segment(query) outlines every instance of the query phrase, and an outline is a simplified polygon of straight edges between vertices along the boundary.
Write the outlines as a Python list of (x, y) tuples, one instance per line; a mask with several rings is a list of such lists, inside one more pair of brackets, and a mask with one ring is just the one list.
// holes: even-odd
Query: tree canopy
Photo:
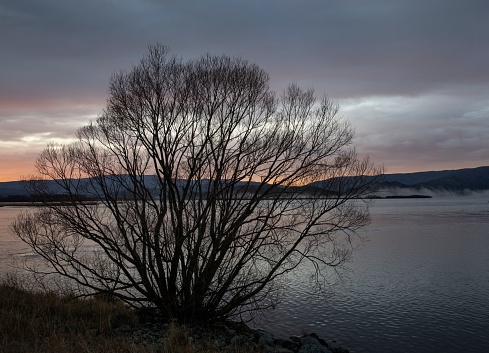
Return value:
[[(361, 197), (369, 192), (382, 170), (367, 159), (359, 159), (352, 144), (353, 130), (338, 114), (339, 106), (327, 97), (317, 99), (312, 89), (304, 90), (292, 83), (279, 98), (269, 87), (269, 75), (260, 68), (242, 59), (209, 55), (186, 61), (170, 55), (166, 46), (152, 45), (141, 61), (129, 71), (120, 71), (111, 76), (106, 110), (96, 119), (77, 131), (77, 142), (66, 145), (50, 144), (39, 156), (36, 167), (40, 175), (27, 183), (32, 194), (45, 201), (37, 212), (21, 215), (12, 226), (13, 231), (50, 265), (46, 272), (62, 275), (78, 285), (82, 294), (107, 293), (135, 306), (153, 306), (169, 317), (192, 321), (232, 317), (274, 305), (278, 279), (308, 261), (314, 271), (343, 264), (351, 253), (351, 237), (369, 222), (368, 207)], [(52, 202), (49, 196), (58, 193), (66, 195), (63, 203)], [(99, 201), (95, 203), (80, 202), (87, 197)], [(51, 186), (42, 180), (53, 180), (56, 187)]]

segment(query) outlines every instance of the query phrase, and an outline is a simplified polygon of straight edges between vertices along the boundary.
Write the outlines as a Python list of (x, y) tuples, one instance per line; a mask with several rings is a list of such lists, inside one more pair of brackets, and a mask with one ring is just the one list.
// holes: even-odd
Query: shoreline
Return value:
[[(251, 328), (244, 323), (228, 321), (224, 322), (206, 325), (198, 324), (192, 324), (184, 327), (188, 341), (202, 348), (210, 344), (223, 352), (234, 352), (238, 346), (252, 351), (272, 353), (307, 353), (311, 352), (328, 353), (350, 353), (350, 350), (333, 339), (325, 339), (314, 333), (310, 333), (299, 336), (291, 336), (287, 338), (278, 338), (273, 334), (260, 328)], [(116, 329), (123, 336), (129, 336), (136, 344), (151, 345), (159, 345), (173, 328), (174, 323), (169, 323), (162, 317), (145, 313), (139, 313), (140, 325), (137, 329), (124, 325)]]

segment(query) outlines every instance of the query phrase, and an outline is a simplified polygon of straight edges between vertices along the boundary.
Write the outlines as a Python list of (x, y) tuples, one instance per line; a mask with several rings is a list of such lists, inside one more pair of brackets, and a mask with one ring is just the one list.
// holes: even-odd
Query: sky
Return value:
[(173, 54), (186, 59), (193, 59), (207, 53), (243, 58), (257, 64), (270, 74), (272, 89), (280, 94), (292, 81), (305, 88), (313, 87), (319, 97), (326, 95), (339, 103), (341, 116), (350, 121), (356, 132), (355, 143), (360, 154), (369, 156), (375, 163), (385, 165), (387, 173), (394, 173), (466, 168), (489, 165), (489, 1), (484, 0), (162, 0), (0, 0), (0, 181), (15, 181), (33, 174), (36, 157), (49, 142), (69, 143), (78, 128), (98, 116), (105, 108), (109, 76), (120, 69), (130, 70), (141, 59), (150, 44), (160, 43), (169, 46)]

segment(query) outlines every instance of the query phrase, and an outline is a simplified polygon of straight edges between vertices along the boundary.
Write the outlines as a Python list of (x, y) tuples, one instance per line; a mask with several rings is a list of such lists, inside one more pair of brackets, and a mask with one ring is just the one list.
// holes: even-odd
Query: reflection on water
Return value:
[(28, 211), (30, 207), (12, 206), (4, 206), (0, 208), (0, 275), (12, 271), (11, 265), (14, 258), (19, 259), (33, 254), (29, 247), (21, 241), (9, 231), (9, 226), (14, 220), (17, 214)]
[(317, 333), (325, 338), (338, 340), (355, 352), (485, 352), (489, 349), (489, 207), (487, 200), (461, 199), (378, 200), (371, 209), (373, 221), (365, 233), (369, 240), (354, 255), (348, 266), (352, 270), (345, 281), (334, 287), (334, 296), (326, 298), (313, 298), (305, 299), (310, 288), (303, 280), (304, 276), (291, 282), (283, 302), (267, 320), (259, 324), (283, 336), (300, 334), (304, 331)]
[[(489, 352), (489, 255), (489, 204), (486, 199), (456, 198), (450, 199), (377, 200), (371, 208), (373, 222), (364, 233), (369, 239), (353, 256), (347, 278), (333, 287), (333, 295), (326, 297), (309, 295), (314, 290), (304, 274), (291, 278), (281, 305), (265, 319), (256, 324), (281, 336), (297, 335), (303, 332), (315, 332), (324, 338), (337, 340), (356, 352)], [(0, 272), (5, 272), (5, 265), (14, 256), (31, 253), (27, 247), (8, 232), (8, 225), (22, 208), (0, 207)]]

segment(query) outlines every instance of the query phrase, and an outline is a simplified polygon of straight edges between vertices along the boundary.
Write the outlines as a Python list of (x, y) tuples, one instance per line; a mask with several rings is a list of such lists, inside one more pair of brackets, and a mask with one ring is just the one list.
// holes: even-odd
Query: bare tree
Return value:
[[(311, 262), (314, 269), (342, 264), (351, 252), (351, 236), (369, 222), (368, 206), (359, 198), (367, 193), (382, 170), (366, 160), (359, 160), (352, 145), (353, 131), (338, 115), (338, 105), (327, 98), (316, 100), (313, 90), (303, 90), (293, 83), (278, 100), (269, 87), (269, 77), (262, 69), (241, 59), (209, 55), (187, 62), (169, 55), (165, 46), (151, 46), (142, 61), (129, 72), (120, 71), (111, 77), (106, 110), (100, 117), (78, 131), (77, 142), (69, 145), (49, 145), (39, 157), (36, 166), (44, 181), (32, 180), (29, 184), (32, 193), (45, 201), (37, 213), (20, 215), (12, 227), (13, 231), (50, 265), (51, 270), (76, 282), (88, 293), (107, 292), (135, 306), (152, 305), (171, 317), (192, 321), (229, 317), (273, 305), (274, 282), (304, 262)], [(52, 195), (61, 191), (65, 202), (52, 202)], [(100, 201), (96, 203), (79, 202), (86, 197)]]

